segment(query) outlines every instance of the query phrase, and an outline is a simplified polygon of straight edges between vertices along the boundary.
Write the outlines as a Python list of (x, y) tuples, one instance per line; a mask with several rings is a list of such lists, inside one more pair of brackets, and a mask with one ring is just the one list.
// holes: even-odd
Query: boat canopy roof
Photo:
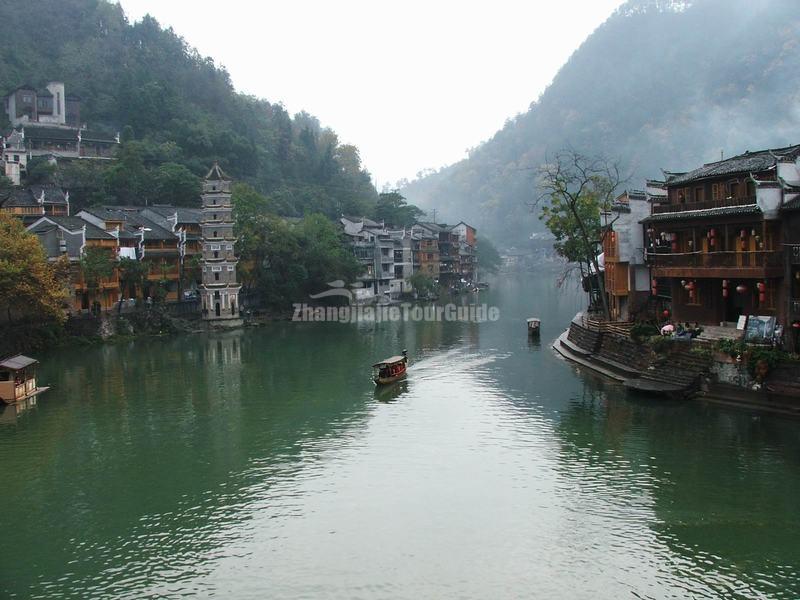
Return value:
[(386, 365), (390, 365), (402, 362), (406, 360), (404, 356), (394, 356), (374, 364), (373, 367), (380, 367)]
[(20, 354), (0, 361), (0, 368), (12, 370), (20, 370), (37, 363), (38, 361), (32, 358)]

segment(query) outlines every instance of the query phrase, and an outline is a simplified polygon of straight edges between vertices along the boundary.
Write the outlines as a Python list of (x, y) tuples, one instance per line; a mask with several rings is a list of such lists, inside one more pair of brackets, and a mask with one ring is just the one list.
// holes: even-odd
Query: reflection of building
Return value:
[(800, 145), (779, 149), (750, 152), (706, 165), (687, 173), (666, 173), (666, 195), (652, 205), (652, 214), (644, 220), (647, 245), (647, 260), (651, 267), (655, 292), (664, 288), (671, 298), (674, 320), (705, 323), (735, 322), (740, 315), (758, 314), (778, 317), (779, 322), (785, 322), (790, 303), (785, 302), (787, 269), (783, 244), (795, 235), (787, 225), (800, 197)]
[(201, 230), (203, 251), (202, 258), (202, 282), (200, 290), (202, 305), (202, 315), (204, 320), (222, 322), (226, 321), (237, 322), (240, 318), (238, 297), (241, 286), (237, 283), (236, 270), (237, 259), (235, 255), (231, 195), (231, 182), (215, 162), (203, 182)]

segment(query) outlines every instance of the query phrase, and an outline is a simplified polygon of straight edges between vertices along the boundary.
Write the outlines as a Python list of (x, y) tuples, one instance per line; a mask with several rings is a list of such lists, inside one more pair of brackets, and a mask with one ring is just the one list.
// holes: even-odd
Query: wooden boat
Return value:
[(406, 375), (408, 359), (406, 350), (403, 350), (402, 355), (390, 357), (373, 365), (373, 380), (376, 385), (387, 385), (403, 379)]
[(538, 337), (540, 334), (540, 327), (541, 323), (540, 319), (536, 318), (527, 318), (527, 331), (529, 337)]
[(37, 360), (21, 355), (17, 355), (0, 361), (0, 401), (10, 404), (26, 400), (46, 391), (49, 387), (38, 387), (36, 383), (36, 370)]

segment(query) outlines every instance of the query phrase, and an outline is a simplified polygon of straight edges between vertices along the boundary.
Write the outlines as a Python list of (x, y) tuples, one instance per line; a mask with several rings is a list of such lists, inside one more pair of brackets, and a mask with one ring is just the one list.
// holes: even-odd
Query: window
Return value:
[(220, 245), (218, 244), (211, 244), (210, 247), (211, 250), (220, 250)]
[(222, 267), (220, 266), (212, 266), (212, 272), (217, 272), (221, 271)]
[(214, 276), (215, 281), (219, 281), (220, 277), (220, 273), (216, 272), (215, 271)]
[(24, 95), (22, 99), (23, 99), (23, 103), (28, 104), (32, 104), (32, 96), (28, 95)]
[(217, 251), (215, 251), (213, 252), (214, 258), (218, 258), (219, 256), (219, 252)]
[(229, 265), (228, 264), (227, 269), (229, 272), (233, 272), (234, 271), (234, 267), (233, 265)]
[(731, 181), (729, 184), (729, 197), (734, 198), (738, 197), (739, 193), (739, 182), (737, 181)]
[(227, 244), (226, 247), (226, 249), (230, 251), (233, 250), (233, 245), (231, 244)]
[(219, 237), (218, 236), (216, 229), (213, 233), (213, 237), (215, 238)]
[(712, 186), (712, 200), (716, 201), (721, 200), (723, 196), (722, 191), (722, 184), (714, 183)]
[(14, 155), (14, 162), (16, 162), (18, 163), (20, 159), (20, 156), (18, 155)]
[(694, 201), (697, 202), (702, 202), (704, 199), (704, 191), (702, 187), (696, 187), (694, 191)]

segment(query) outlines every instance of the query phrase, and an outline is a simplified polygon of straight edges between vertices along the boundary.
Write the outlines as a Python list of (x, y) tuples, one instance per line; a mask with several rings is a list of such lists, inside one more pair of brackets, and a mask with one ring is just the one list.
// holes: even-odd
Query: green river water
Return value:
[[(7, 408), (0, 417), (0, 598), (409, 598), (800, 598), (800, 422), (706, 405), (627, 397), (624, 391), (557, 358), (550, 345), (584, 301), (578, 293), (556, 291), (552, 275), (501, 278), (478, 298), (500, 309), (499, 321), (480, 323), (283, 323), (232, 332), (145, 340), (41, 355), (40, 384), (53, 386), (34, 407), (17, 415)], [(374, 391), (369, 364), (408, 347), (412, 361), (407, 382), (380, 394)], [(528, 343), (523, 320), (530, 315), (543, 318), (542, 343)]]

